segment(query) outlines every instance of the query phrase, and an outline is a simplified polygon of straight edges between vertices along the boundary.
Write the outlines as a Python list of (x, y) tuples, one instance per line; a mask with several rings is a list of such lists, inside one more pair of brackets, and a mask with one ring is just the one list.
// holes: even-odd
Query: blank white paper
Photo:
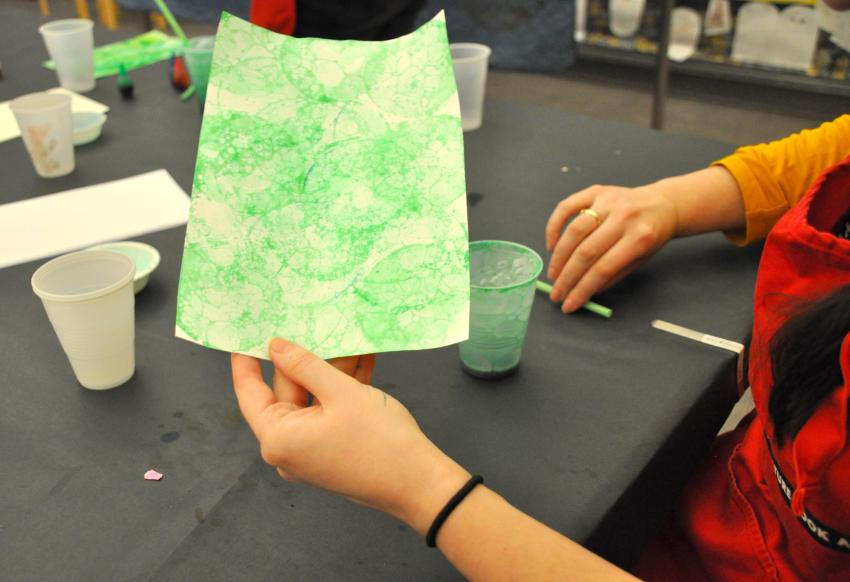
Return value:
[(165, 169), (161, 169), (128, 178), (0, 205), (0, 268), (57, 255), (104, 242), (124, 239), (185, 224), (188, 218), (190, 198)]

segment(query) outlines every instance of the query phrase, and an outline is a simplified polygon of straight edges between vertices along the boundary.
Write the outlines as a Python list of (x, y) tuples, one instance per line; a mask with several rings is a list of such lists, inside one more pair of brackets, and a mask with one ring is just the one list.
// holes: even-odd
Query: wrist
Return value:
[(682, 185), (677, 183), (677, 177), (671, 177), (662, 179), (643, 188), (655, 192), (662, 206), (666, 208), (666, 212), (669, 216), (672, 222), (671, 227), (670, 238), (675, 238), (684, 235), (683, 222), (683, 209), (680, 203), (682, 198), (676, 193), (682, 189)]
[(723, 166), (712, 166), (687, 174), (663, 179), (649, 186), (671, 204), (675, 218), (674, 237), (689, 236), (719, 230), (733, 230), (742, 228), (745, 224), (745, 215), (743, 201), (740, 189), (733, 175)]
[(433, 521), (445, 505), (470, 478), (471, 474), (435, 446), (428, 440), (428, 446), (420, 458), (411, 486), (405, 488), (391, 514), (405, 523), (419, 534), (425, 536)]

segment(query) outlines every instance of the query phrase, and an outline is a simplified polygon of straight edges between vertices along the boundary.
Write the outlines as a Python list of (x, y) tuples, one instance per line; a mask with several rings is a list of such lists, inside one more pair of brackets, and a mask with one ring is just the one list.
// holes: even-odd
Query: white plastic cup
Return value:
[(24, 95), (11, 101), (10, 106), (20, 129), (22, 138), (38, 175), (45, 178), (53, 178), (63, 176), (72, 172), (75, 166), (71, 106), (71, 98), (67, 95), (43, 92)]
[(94, 47), (93, 34), (93, 24), (91, 20), (83, 19), (65, 19), (50, 22), (39, 27), (39, 31), (44, 39), (48, 52), (55, 65), (61, 87), (77, 92), (85, 92), (91, 90), (95, 87), (93, 51)]
[(96, 390), (113, 388), (126, 382), (133, 375), (135, 367), (134, 336), (134, 304), (133, 281), (135, 267), (132, 259), (122, 253), (100, 250), (88, 250), (60, 256), (43, 265), (33, 274), (31, 282), (33, 290), (41, 299), (51, 323), (68, 358), (79, 383), (86, 388)]
[(452, 43), (450, 47), (460, 104), (463, 132), (477, 130), (482, 125), (483, 108), (489, 57), (492, 50), (486, 45), (474, 43)]

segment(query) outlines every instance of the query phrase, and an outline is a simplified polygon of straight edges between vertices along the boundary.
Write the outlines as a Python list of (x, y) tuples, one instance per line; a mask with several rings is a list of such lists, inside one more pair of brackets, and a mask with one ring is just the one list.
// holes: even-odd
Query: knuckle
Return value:
[(636, 227), (634, 234), (635, 240), (638, 246), (644, 250), (654, 244), (658, 237), (656, 230), (651, 225), (645, 224), (641, 224)]
[(280, 460), (277, 454), (276, 454), (265, 445), (261, 445), (260, 451), (261, 457), (266, 464), (274, 466), (278, 466)]
[(616, 191), (606, 187), (600, 187), (596, 194), (595, 201), (601, 203), (609, 204), (617, 200), (620, 197)]
[(298, 353), (292, 354), (287, 362), (286, 367), (293, 375), (297, 376), (307, 371), (312, 363), (312, 359), (311, 355), (300, 350)]
[(559, 298), (563, 299), (566, 295), (567, 284), (558, 284), (553, 286), (553, 294), (557, 301)]
[(574, 255), (577, 259), (585, 263), (594, 261), (597, 258), (598, 254), (597, 250), (593, 247), (589, 245), (581, 245), (575, 250)]
[(575, 277), (571, 271), (565, 268), (561, 272), (558, 277), (553, 286), (553, 291), (558, 291), (562, 296), (571, 290), (575, 283)]
[(590, 233), (592, 229), (587, 223), (592, 221), (577, 220), (573, 220), (567, 229), (567, 234), (578, 239), (582, 239)]
[(622, 219), (628, 220), (632, 220), (636, 218), (639, 214), (639, 210), (637, 206), (630, 201), (624, 200), (619, 203), (618, 213)]
[(614, 269), (609, 265), (602, 263), (598, 263), (593, 270), (596, 277), (597, 278), (602, 281), (607, 281), (614, 277), (616, 273)]

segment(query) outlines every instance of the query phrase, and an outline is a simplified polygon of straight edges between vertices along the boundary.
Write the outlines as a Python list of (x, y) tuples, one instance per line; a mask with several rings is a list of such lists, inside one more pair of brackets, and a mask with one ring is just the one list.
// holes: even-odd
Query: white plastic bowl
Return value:
[(103, 126), (108, 117), (103, 113), (93, 112), (76, 112), (72, 114), (73, 136), (73, 141), (74, 145), (82, 145), (87, 144), (95, 140), (100, 136)]
[(88, 250), (107, 250), (119, 252), (128, 256), (133, 260), (136, 266), (135, 276), (133, 282), (134, 293), (138, 293), (147, 285), (150, 275), (158, 266), (160, 262), (160, 254), (156, 248), (146, 243), (134, 241), (119, 241), (97, 245), (89, 248)]

